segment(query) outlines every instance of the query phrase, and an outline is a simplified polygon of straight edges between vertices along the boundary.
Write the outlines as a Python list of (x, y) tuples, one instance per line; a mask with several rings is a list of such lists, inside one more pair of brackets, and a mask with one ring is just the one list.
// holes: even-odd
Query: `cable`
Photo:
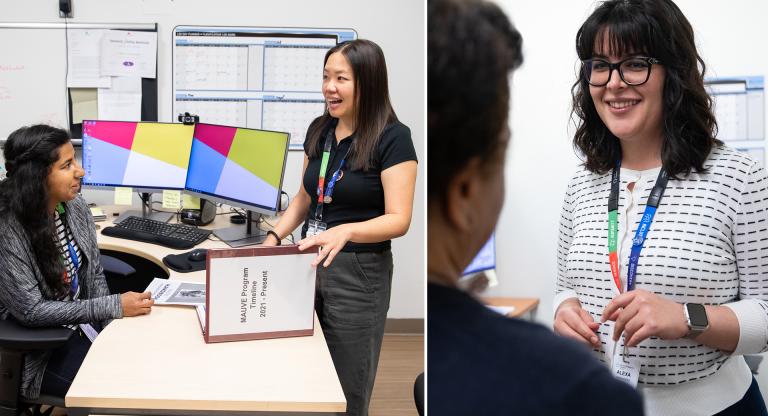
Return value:
[[(69, 94), (68, 81), (69, 62), (68, 37), (68, 19), (65, 14), (64, 18), (65, 28), (65, 87), (65, 106), (66, 110), (67, 124), (69, 124), (73, 121), (71, 117), (71, 113), (69, 103)], [(71, 129), (69, 128), (66, 130), (70, 130), (71, 135)]]

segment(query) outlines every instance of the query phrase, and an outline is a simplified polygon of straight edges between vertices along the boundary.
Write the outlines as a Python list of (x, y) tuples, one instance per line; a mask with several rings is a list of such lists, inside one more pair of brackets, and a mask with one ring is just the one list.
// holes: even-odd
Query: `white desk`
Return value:
[[(66, 407), (90, 408), (94, 414), (203, 414), (255, 412), (282, 412), (343, 413), (346, 408), (345, 399), (317, 318), (313, 336), (267, 340), (205, 344), (194, 308), (173, 306), (154, 306), (150, 315), (114, 320), (95, 340), (66, 397)], [(183, 252), (155, 245), (103, 236), (98, 229), (100, 248), (132, 253), (162, 265), (163, 256)], [(169, 271), (170, 279), (205, 282), (205, 271), (180, 273)], [(222, 242), (207, 241), (197, 247), (210, 248), (226, 247)], [(217, 216), (214, 226), (228, 226), (227, 215)], [(97, 223), (103, 228), (110, 225), (109, 221)]]

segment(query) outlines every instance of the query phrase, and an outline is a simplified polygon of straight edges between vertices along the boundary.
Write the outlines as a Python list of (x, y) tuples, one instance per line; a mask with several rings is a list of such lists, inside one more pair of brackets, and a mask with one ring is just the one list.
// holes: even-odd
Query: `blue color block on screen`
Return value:
[(84, 167), (86, 174), (84, 181), (85, 184), (94, 184), (122, 185), (130, 151), (124, 148), (102, 140), (91, 138), (83, 142), (83, 153), (87, 153), (87, 157), (84, 157)]
[(222, 170), (226, 161), (225, 157), (199, 140), (193, 140), (188, 173), (186, 184), (186, 188), (199, 190), (211, 193), (215, 192)]

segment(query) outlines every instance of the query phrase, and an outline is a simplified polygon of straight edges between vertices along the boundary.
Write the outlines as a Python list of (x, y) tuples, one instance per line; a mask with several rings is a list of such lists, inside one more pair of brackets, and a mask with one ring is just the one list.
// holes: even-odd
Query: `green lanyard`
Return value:
[(331, 203), (333, 190), (336, 182), (341, 178), (342, 170), (344, 168), (347, 157), (351, 149), (350, 146), (340, 163), (339, 167), (332, 175), (326, 189), (325, 185), (325, 181), (332, 144), (335, 139), (335, 130), (336, 122), (332, 122), (326, 134), (319, 175), (317, 194), (318, 196), (315, 214), (315, 219), (322, 222), (324, 204)]

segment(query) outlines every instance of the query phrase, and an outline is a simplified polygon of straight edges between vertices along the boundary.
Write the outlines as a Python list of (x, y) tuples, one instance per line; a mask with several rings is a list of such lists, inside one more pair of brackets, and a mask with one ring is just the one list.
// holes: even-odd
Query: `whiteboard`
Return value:
[(44, 123), (67, 129), (67, 112), (65, 68), (65, 39), (61, 30), (41, 29), (34, 30), (23, 28), (0, 28), (0, 37), (4, 40), (0, 41), (0, 114), (5, 115), (0, 118), (0, 139), (4, 139), (14, 130), (24, 125), (40, 123)]
[[(11, 132), (24, 125), (45, 123), (69, 130), (68, 115), (68, 103), (66, 83), (66, 35), (64, 23), (0, 23), (0, 115), (0, 141), (4, 141)], [(68, 29), (113, 29), (156, 30), (155, 24), (96, 24), (81, 23), (65, 25)]]

